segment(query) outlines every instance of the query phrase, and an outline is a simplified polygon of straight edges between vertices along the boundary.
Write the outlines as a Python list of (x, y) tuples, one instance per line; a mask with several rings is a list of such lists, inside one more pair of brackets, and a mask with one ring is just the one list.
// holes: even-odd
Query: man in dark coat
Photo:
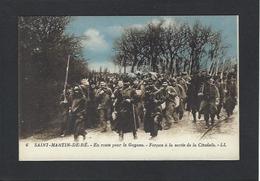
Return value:
[(225, 93), (225, 99), (224, 106), (223, 106), (226, 111), (228, 115), (228, 117), (233, 114), (233, 109), (234, 111), (235, 106), (237, 103), (237, 90), (236, 79), (232, 77), (228, 79), (225, 88), (226, 86)]
[(201, 83), (200, 80), (199, 75), (195, 74), (192, 78), (190, 82), (190, 84), (188, 84), (187, 97), (187, 110), (191, 112), (193, 116), (193, 122), (196, 122), (197, 120), (197, 116), (196, 114), (199, 110), (201, 99), (200, 95), (199, 97), (198, 95)]
[(87, 127), (88, 126), (91, 128), (97, 127), (98, 122), (97, 107), (96, 94), (97, 90), (96, 88), (96, 84), (92, 79), (89, 84), (88, 97), (87, 107), (88, 111), (87, 118), (88, 123)]
[(148, 85), (145, 87), (144, 102), (145, 113), (144, 122), (144, 131), (150, 133), (151, 137), (151, 139), (155, 138), (158, 134), (158, 130), (162, 130), (162, 124), (161, 126), (162, 116), (162, 112), (161, 105), (163, 102), (162, 100), (156, 99), (159, 97), (156, 97), (155, 92), (158, 90), (152, 85)]
[(139, 126), (138, 121), (137, 123), (134, 105), (136, 102), (137, 98), (136, 91), (130, 86), (130, 82), (126, 77), (123, 84), (123, 87), (119, 87), (114, 93), (116, 100), (115, 106), (115, 110), (117, 113), (117, 123), (115, 127), (115, 128), (119, 134), (119, 138), (122, 142), (124, 133), (131, 132), (133, 133), (134, 139), (137, 139), (137, 130)]
[(143, 109), (144, 109), (143, 103), (144, 91), (144, 86), (142, 81), (138, 81), (138, 79), (137, 79), (133, 81), (133, 89), (135, 89), (137, 98), (135, 105), (134, 104), (136, 115), (137, 115), (136, 120), (137, 122), (142, 123), (143, 123), (144, 115)]
[(86, 100), (85, 96), (82, 92), (79, 86), (75, 86), (74, 88), (73, 101), (72, 99), (71, 110), (72, 117), (74, 120), (74, 140), (76, 141), (78, 140), (78, 136), (82, 135), (84, 140), (85, 138), (86, 133), (85, 130), (85, 123), (86, 109), (85, 111)]
[(204, 82), (202, 93), (202, 101), (200, 105), (200, 110), (198, 111), (202, 114), (204, 114), (204, 116), (207, 126), (209, 125), (208, 120), (209, 120), (209, 116), (211, 117), (211, 121), (212, 125), (214, 122), (214, 118), (217, 112), (217, 106), (219, 102), (219, 92), (217, 87), (215, 86), (214, 81), (211, 77), (207, 77), (207, 80), (205, 84)]

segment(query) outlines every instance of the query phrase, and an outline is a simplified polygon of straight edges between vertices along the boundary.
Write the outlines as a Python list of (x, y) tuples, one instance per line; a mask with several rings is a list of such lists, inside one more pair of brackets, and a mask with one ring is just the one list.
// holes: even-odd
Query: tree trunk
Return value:
[(169, 71), (171, 75), (173, 71), (173, 59), (171, 59), (170, 62)]

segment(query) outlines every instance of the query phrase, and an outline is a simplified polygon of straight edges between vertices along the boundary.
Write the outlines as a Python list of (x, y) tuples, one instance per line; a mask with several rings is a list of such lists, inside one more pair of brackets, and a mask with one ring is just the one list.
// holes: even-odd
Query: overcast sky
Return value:
[(237, 57), (237, 16), (82, 16), (78, 17), (74, 16), (69, 24), (66, 29), (66, 32), (73, 34), (77, 36), (87, 36), (88, 40), (85, 42), (83, 42), (84, 49), (83, 50), (84, 57), (89, 60), (88, 62), (91, 69), (99, 70), (100, 66), (109, 68), (112, 72), (117, 70), (111, 61), (113, 55), (113, 51), (112, 49), (114, 40), (120, 36), (124, 27), (141, 27), (150, 22), (156, 22), (164, 18), (166, 26), (169, 23), (186, 23), (193, 24), (197, 19), (204, 25), (210, 25), (214, 30), (223, 32), (223, 40), (231, 46), (228, 50), (227, 55), (231, 57)]

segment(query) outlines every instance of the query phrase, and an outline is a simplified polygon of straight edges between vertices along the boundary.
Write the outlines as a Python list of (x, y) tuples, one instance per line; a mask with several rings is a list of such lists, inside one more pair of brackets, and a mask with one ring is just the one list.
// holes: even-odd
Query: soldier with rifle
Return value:
[(77, 141), (79, 136), (82, 135), (84, 140), (85, 138), (86, 133), (85, 128), (85, 122), (86, 112), (85, 108), (86, 102), (86, 98), (81, 89), (80, 85), (76, 86), (75, 86), (73, 90), (74, 92), (71, 107), (71, 114), (72, 118), (74, 121), (74, 140)]
[(61, 132), (61, 136), (63, 137), (71, 133), (71, 126), (72, 128), (71, 121), (72, 121), (70, 118), (70, 108), (72, 101), (73, 91), (70, 89), (68, 89), (68, 75), (70, 59), (70, 55), (68, 55), (67, 65), (66, 67), (66, 71), (64, 87), (63, 92), (61, 96), (61, 100), (60, 103), (62, 111), (62, 119)]

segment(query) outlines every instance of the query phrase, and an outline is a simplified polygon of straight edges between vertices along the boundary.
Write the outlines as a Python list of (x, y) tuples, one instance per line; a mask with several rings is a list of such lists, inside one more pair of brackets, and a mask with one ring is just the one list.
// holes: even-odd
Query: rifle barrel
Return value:
[(64, 90), (66, 90), (68, 78), (69, 65), (70, 61), (70, 55), (68, 55), (67, 65), (66, 69), (66, 73), (64, 86)]

